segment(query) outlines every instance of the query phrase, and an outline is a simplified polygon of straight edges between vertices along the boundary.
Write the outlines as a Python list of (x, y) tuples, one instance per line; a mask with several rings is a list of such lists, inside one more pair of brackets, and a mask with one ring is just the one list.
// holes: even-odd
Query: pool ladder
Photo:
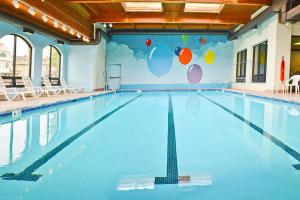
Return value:
[(227, 81), (222, 88), (223, 91), (233, 82), (231, 81)]
[(108, 91), (110, 89), (114, 95), (115, 93), (116, 95), (116, 89), (113, 88), (110, 83), (106, 82), (105, 85), (105, 91)]

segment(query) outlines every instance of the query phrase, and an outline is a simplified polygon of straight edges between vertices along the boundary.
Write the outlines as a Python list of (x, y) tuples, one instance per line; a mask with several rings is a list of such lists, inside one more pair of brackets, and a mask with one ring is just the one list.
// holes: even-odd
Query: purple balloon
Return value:
[(196, 64), (194, 64), (190, 66), (187, 72), (187, 77), (190, 83), (195, 84), (199, 83), (201, 81), (203, 73), (202, 74), (202, 70), (200, 66)]

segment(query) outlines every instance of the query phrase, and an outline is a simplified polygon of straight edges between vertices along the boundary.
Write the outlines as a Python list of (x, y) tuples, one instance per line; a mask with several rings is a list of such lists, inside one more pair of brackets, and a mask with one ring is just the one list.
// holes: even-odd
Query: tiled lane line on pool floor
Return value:
[[(200, 94), (197, 94), (201, 97), (214, 104), (222, 109), (232, 115), (246, 124), (262, 135), (268, 139), (283, 150), (295, 159), (300, 162), (300, 154), (295, 150), (290, 147), (281, 141), (271, 134), (267, 132), (263, 129), (251, 122), (247, 120), (241, 116), (227, 108), (220, 104)], [(300, 170), (300, 164), (295, 164), (293, 165), (292, 165), (295, 169)]]
[(175, 129), (173, 112), (172, 99), (171, 95), (169, 93), (168, 108), (168, 135), (167, 154), (167, 176), (165, 177), (155, 177), (155, 184), (178, 184), (178, 172), (177, 159), (176, 146), (176, 142)]
[(18, 174), (12, 173), (7, 173), (2, 175), (1, 178), (5, 180), (29, 181), (36, 181), (43, 175), (37, 174), (33, 174), (34, 170), (35, 171), (43, 165), (61, 151), (69, 145), (87, 132), (101, 122), (113, 114), (126, 106), (130, 103), (134, 101), (142, 95), (138, 95), (138, 96), (130, 100), (101, 117), (89, 125), (63, 142), (53, 149), (37, 160), (29, 166), (23, 171)]
[(172, 98), (170, 94), (169, 93), (168, 108), (168, 134), (167, 155), (167, 176), (165, 177), (155, 177), (155, 185), (172, 184), (177, 184), (181, 181), (189, 182), (190, 178), (189, 176), (178, 176), (177, 154), (176, 149), (176, 142), (175, 127), (173, 111)]

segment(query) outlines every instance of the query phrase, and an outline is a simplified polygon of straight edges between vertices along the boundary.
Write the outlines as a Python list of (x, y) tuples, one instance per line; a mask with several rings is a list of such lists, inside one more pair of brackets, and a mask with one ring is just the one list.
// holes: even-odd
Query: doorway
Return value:
[(121, 64), (109, 64), (108, 73), (108, 75), (107, 80), (109, 89), (115, 90), (119, 90), (120, 89), (121, 79)]
[(291, 53), (290, 70), (290, 77), (294, 75), (300, 75), (300, 36), (292, 36)]

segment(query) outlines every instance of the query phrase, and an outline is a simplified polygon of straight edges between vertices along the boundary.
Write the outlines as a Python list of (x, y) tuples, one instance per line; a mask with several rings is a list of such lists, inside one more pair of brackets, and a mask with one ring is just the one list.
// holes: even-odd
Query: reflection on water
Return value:
[(34, 115), (14, 121), (2, 123), (0, 121), (0, 166), (6, 166), (12, 163), (21, 158), (26, 151), (29, 146), (34, 147), (34, 145), (29, 145), (30, 142), (34, 143), (36, 141), (30, 141), (35, 130), (34, 125), (40, 124), (39, 135), (38, 139), (41, 146), (45, 146), (51, 142), (59, 131), (60, 124), (59, 111), (58, 110), (44, 113), (37, 117)]
[(45, 146), (51, 142), (54, 137), (57, 133), (59, 129), (59, 113), (58, 111), (55, 111), (40, 115), (40, 141), (39, 141), (41, 146)]
[(7, 165), (12, 162), (19, 158), (25, 150), (28, 142), (28, 132), (29, 134), (28, 127), (28, 119), (23, 119), (21, 120), (20, 120), (0, 125), (0, 166)]

